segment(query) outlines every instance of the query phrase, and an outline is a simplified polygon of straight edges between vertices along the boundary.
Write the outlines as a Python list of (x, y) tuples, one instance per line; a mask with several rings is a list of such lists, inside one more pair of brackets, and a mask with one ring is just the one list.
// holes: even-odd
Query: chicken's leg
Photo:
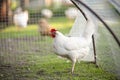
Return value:
[(72, 74), (73, 74), (76, 62), (76, 61), (75, 59), (72, 63)]

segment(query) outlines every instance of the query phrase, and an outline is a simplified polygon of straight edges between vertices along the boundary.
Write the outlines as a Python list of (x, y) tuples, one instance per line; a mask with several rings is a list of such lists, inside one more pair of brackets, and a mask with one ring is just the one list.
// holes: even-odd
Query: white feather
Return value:
[(43, 9), (41, 12), (42, 15), (47, 18), (51, 18), (53, 15), (52, 11), (48, 9)]
[[(98, 25), (97, 26), (98, 22), (97, 24), (97, 19), (91, 14), (93, 13), (91, 13), (85, 8), (81, 5), (78, 6), (82, 9), (86, 16), (88, 20), (87, 22), (84, 17), (80, 11), (79, 10), (78, 15), (72, 27), (72, 28), (69, 33), (69, 36), (74, 36), (72, 37), (77, 36), (75, 37), (81, 36), (86, 37), (87, 40), (88, 38), (90, 42), (92, 40), (91, 36), (96, 33)], [(88, 55), (81, 60), (85, 61), (94, 61), (94, 53), (93, 52), (92, 41), (89, 47), (91, 50), (90, 50)]]
[[(54, 45), (54, 49), (56, 53), (57, 54), (63, 56), (69, 56), (69, 54), (74, 54), (75, 52), (76, 56), (77, 54), (79, 58), (81, 54), (82, 55), (83, 52), (85, 57), (85, 54), (89, 54), (85, 52), (88, 52), (88, 46), (90, 45), (90, 40), (89, 42), (86, 38), (82, 37), (69, 37), (65, 36), (61, 33), (57, 31), (56, 34), (56, 36), (54, 40), (54, 44), (52, 45)], [(87, 51), (85, 51), (86, 49)]]
[(13, 20), (14, 18), (14, 24), (19, 27), (23, 27), (23, 28), (27, 27), (28, 17), (28, 12), (26, 11), (22, 12), (20, 12), (14, 15)]

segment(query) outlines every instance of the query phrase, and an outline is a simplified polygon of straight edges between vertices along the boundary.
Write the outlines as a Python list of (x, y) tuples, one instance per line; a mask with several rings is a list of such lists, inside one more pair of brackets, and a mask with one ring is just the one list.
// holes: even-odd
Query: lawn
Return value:
[[(52, 49), (52, 38), (46, 36), (44, 40), (41, 40), (41, 36), (40, 35), (37, 31), (37, 24), (32, 24), (34, 25), (28, 25), (28, 27), (17, 32), (15, 26), (11, 26), (5, 29), (0, 32), (0, 44), (1, 42), (0, 49), (1, 52), (0, 57), (1, 62), (0, 67), (0, 80), (116, 80), (116, 76), (112, 73), (106, 71), (101, 68), (102, 67), (96, 68), (96, 66), (94, 64), (85, 62), (77, 63), (76, 65), (74, 74), (71, 74), (71, 62), (69, 62), (65, 59), (62, 59), (55, 55)], [(54, 18), (50, 20), (49, 21), (52, 27), (56, 28), (60, 31), (66, 35), (67, 35), (73, 23), (73, 21), (71, 21), (65, 18)], [(118, 29), (119, 28), (115, 29), (118, 30)]]

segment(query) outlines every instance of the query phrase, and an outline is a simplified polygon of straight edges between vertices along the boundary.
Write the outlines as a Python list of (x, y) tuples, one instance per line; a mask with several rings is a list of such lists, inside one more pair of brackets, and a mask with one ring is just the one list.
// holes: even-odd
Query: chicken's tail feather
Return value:
[(97, 28), (97, 20), (92, 13), (91, 13), (85, 8), (81, 5), (81, 8), (85, 14), (87, 18), (87, 21), (86, 25), (82, 34), (82, 36), (88, 39), (91, 39), (92, 35), (96, 32)]

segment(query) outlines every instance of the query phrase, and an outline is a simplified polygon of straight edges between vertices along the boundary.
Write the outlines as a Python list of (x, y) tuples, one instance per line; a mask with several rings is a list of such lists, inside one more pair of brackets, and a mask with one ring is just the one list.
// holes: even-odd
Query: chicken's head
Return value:
[(50, 31), (51, 33), (51, 35), (54, 39), (56, 35), (56, 33), (57, 30), (55, 29), (51, 29)]

